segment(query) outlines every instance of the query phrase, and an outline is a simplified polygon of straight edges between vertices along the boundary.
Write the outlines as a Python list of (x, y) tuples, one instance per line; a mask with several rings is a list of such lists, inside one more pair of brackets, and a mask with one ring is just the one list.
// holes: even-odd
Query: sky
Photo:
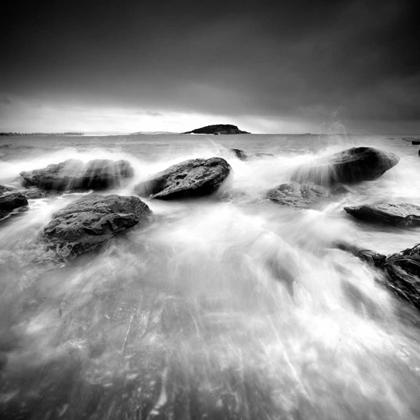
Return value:
[(243, 1), (75, 0), (3, 0), (0, 9), (0, 131), (29, 132), (52, 132), (75, 131), (91, 132), (186, 131), (210, 124), (229, 123), (255, 133), (318, 133), (339, 130), (351, 133), (374, 134), (420, 134), (420, 44), (419, 2), (403, 0), (275, 0)]

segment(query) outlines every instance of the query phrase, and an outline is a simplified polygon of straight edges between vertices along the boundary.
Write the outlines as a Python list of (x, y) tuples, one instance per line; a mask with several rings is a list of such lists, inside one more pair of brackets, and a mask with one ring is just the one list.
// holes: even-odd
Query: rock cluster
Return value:
[[(130, 228), (147, 224), (152, 213), (148, 206), (137, 196), (101, 195), (91, 194), (75, 201), (53, 215), (52, 219), (42, 231), (41, 242), (46, 249), (61, 261), (67, 261), (101, 246), (116, 234)], [(309, 167), (297, 169), (290, 182), (284, 183), (268, 191), (265, 197), (278, 204), (301, 208), (305, 208), (330, 197), (332, 190), (338, 185), (374, 180), (397, 164), (400, 159), (394, 154), (367, 147), (359, 147), (343, 151), (313, 163)], [(70, 190), (99, 190), (120, 185), (122, 180), (133, 176), (133, 169), (127, 161), (94, 160), (87, 163), (76, 160), (68, 160), (57, 164), (52, 164), (45, 168), (21, 173), (27, 190), (17, 191), (5, 186), (0, 186), (0, 217), (15, 209), (28, 204), (27, 198), (33, 199)], [(167, 200), (201, 197), (215, 193), (231, 173), (230, 164), (219, 156), (208, 159), (191, 159), (172, 166), (137, 184), (133, 189), (138, 196)], [(340, 248), (351, 252), (384, 272), (388, 288), (420, 309), (420, 245), (388, 256), (346, 245)], [(403, 226), (420, 226), (420, 206), (406, 203), (399, 204), (383, 203), (381, 204), (346, 207), (345, 211), (363, 221)], [(268, 155), (248, 152), (238, 149), (231, 149), (237, 158), (245, 161)], [(194, 131), (219, 132), (225, 126), (214, 126)]]
[(292, 175), (292, 183), (280, 185), (268, 191), (266, 197), (276, 203), (296, 207), (306, 207), (326, 198), (331, 194), (340, 191), (340, 187), (344, 184), (352, 184), (367, 181), (375, 180), (398, 163), (399, 157), (389, 152), (385, 152), (371, 147), (358, 147), (345, 150), (315, 161), (308, 166), (298, 168)]

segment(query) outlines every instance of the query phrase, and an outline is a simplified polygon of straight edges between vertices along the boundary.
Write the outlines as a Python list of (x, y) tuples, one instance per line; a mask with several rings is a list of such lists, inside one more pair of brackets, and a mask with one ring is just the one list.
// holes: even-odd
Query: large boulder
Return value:
[(70, 260), (81, 254), (88, 252), (102, 245), (118, 232), (146, 222), (151, 214), (150, 208), (137, 197), (133, 196), (122, 196), (114, 195), (102, 196), (93, 194), (84, 197), (72, 203), (63, 209), (55, 213), (51, 221), (43, 230), (43, 238), (47, 243), (47, 247), (54, 250), (59, 258), (65, 260)]
[(13, 210), (25, 206), (29, 204), (25, 196), (19, 192), (15, 192), (6, 192), (0, 193), (0, 218), (5, 216)]
[(355, 147), (334, 154), (328, 157), (322, 159), (318, 159), (309, 166), (300, 168), (293, 174), (293, 180), (301, 182), (306, 182), (310, 181), (316, 184), (325, 186), (329, 186), (340, 183), (349, 184), (357, 183), (363, 181), (368, 181), (376, 179), (399, 162), (399, 157), (392, 153), (383, 151), (369, 147)]
[(52, 164), (42, 169), (21, 172), (20, 174), (24, 179), (26, 186), (36, 186), (43, 189), (60, 191), (69, 190), (80, 190), (103, 189), (120, 185), (121, 179), (133, 177), (134, 172), (129, 162), (125, 160), (114, 161), (101, 159), (93, 160), (86, 163), (76, 159), (72, 159), (56, 164)]
[(207, 126), (201, 128), (186, 132), (183, 134), (212, 134), (216, 135), (225, 134), (249, 134), (248, 132), (240, 130), (237, 126), (229, 124), (219, 124), (215, 125), (211, 125)]
[(366, 222), (373, 223), (404, 226), (420, 226), (420, 206), (407, 203), (396, 204), (388, 203), (381, 203), (383, 204), (371, 205), (366, 204), (366, 205), (350, 207), (344, 207), (344, 210), (351, 215), (356, 218)]
[(276, 203), (289, 206), (302, 208), (307, 207), (321, 200), (329, 197), (329, 193), (327, 189), (321, 186), (317, 185), (291, 183), (287, 184), (282, 184), (268, 191), (267, 198)]
[(141, 196), (162, 199), (174, 199), (192, 197), (197, 197), (209, 195), (216, 191), (229, 174), (231, 169), (230, 165), (222, 158), (215, 157), (208, 159), (198, 159), (188, 160), (172, 166), (135, 186), (135, 193)]

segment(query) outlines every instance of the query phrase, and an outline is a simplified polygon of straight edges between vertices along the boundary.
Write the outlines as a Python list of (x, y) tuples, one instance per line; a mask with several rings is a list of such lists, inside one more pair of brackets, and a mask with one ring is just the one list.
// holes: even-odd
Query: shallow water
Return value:
[[(29, 208), (0, 222), (0, 414), (7, 419), (384, 419), (420, 419), (420, 316), (411, 306), (395, 298), (375, 280), (381, 275), (352, 256), (334, 248), (332, 243), (344, 240), (388, 255), (419, 243), (419, 229), (404, 230), (369, 226), (354, 220), (342, 210), (347, 205), (385, 201), (420, 203), (420, 174), (418, 149), (399, 137), (242, 135), (228, 136), (141, 135), (98, 137), (6, 137), (0, 139), (0, 184), (19, 185), (19, 171), (38, 168), (73, 157), (87, 160), (95, 158), (128, 159), (137, 172), (134, 179), (113, 193), (131, 195), (136, 181), (186, 158), (220, 156), (228, 160), (234, 172), (214, 197), (197, 200), (166, 202), (145, 200), (154, 213), (153, 223), (146, 228), (129, 230), (109, 241), (104, 247), (58, 269), (25, 262), (29, 246), (50, 219), (53, 212), (80, 197), (80, 193), (30, 201)], [(348, 192), (306, 211), (277, 206), (264, 198), (266, 190), (290, 179), (292, 170), (315, 158), (356, 145), (373, 146), (396, 153), (401, 159), (398, 165), (377, 180), (350, 187)], [(234, 147), (253, 152), (271, 152), (275, 156), (242, 163), (228, 149)]]

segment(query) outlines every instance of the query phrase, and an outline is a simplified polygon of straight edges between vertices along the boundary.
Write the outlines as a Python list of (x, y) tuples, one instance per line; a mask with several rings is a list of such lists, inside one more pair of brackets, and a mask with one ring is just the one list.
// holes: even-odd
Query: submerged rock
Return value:
[(366, 205), (351, 207), (344, 207), (344, 210), (351, 215), (356, 218), (366, 222), (384, 224), (404, 226), (420, 226), (420, 206), (407, 203), (396, 204), (388, 203), (381, 203), (383, 204), (371, 205)]
[(201, 128), (186, 132), (183, 134), (213, 134), (217, 135), (224, 134), (249, 134), (248, 132), (240, 130), (237, 126), (229, 124), (219, 124), (215, 125), (211, 125), (207, 126)]
[(148, 206), (137, 197), (112, 195), (102, 196), (93, 194), (84, 197), (72, 203), (63, 209), (53, 214), (53, 218), (43, 231), (43, 236), (47, 243), (48, 248), (53, 249), (61, 259), (72, 259), (79, 255), (90, 251), (102, 245), (117, 233), (139, 224), (147, 221), (151, 211)]
[(369, 147), (358, 147), (345, 150), (334, 154), (330, 156), (316, 161), (306, 168), (300, 168), (293, 174), (293, 179), (300, 182), (309, 181), (319, 185), (330, 186), (340, 183), (349, 184), (365, 181), (375, 180), (399, 162), (399, 157), (392, 153), (383, 151)]
[(47, 190), (55, 190), (59, 191), (70, 190), (78, 190), (103, 189), (115, 186), (119, 186), (121, 179), (133, 177), (134, 172), (129, 162), (125, 160), (114, 161), (101, 159), (93, 160), (86, 163), (76, 159), (71, 159), (57, 164), (52, 164), (44, 168), (31, 171), (26, 171), (19, 173), (24, 179), (27, 186), (35, 186)]
[(231, 169), (230, 165), (222, 158), (215, 157), (208, 159), (198, 159), (188, 160), (172, 166), (149, 179), (140, 183), (135, 186), (135, 193), (142, 196), (160, 199), (174, 199), (192, 197), (197, 197), (209, 195), (216, 191), (229, 174)]
[(273, 154), (269, 153), (259, 153), (261, 152), (253, 153), (244, 151), (240, 149), (237, 149), (233, 148), (228, 150), (234, 153), (236, 157), (240, 160), (245, 161), (251, 160), (264, 157), (270, 157), (274, 156)]
[(4, 217), (13, 210), (25, 206), (29, 204), (25, 196), (19, 192), (15, 192), (6, 192), (0, 193), (0, 217)]
[(268, 191), (267, 198), (274, 202), (282, 205), (286, 205), (294, 207), (306, 207), (330, 196), (327, 189), (319, 185), (315, 185), (292, 183), (288, 184), (282, 184)]

